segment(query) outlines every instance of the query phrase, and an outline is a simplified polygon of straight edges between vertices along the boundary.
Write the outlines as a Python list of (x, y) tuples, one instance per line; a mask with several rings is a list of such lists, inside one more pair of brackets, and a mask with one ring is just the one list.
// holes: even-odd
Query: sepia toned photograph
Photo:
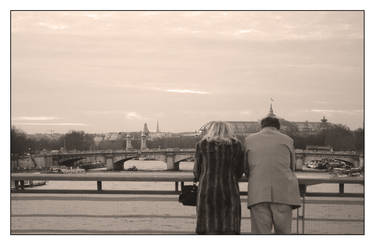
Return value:
[(365, 235), (364, 196), (364, 72), (365, 12), (361, 10), (259, 11), (195, 11), (161, 11), (10, 10), (10, 127), (10, 235), (329, 235)]

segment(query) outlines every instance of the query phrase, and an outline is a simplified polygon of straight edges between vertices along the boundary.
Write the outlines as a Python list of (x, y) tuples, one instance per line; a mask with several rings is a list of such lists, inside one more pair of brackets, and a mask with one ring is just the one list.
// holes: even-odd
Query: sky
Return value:
[(205, 123), (212, 120), (241, 121), (258, 121), (268, 113), (271, 97), (275, 115), (290, 121), (319, 121), (324, 115), (331, 123), (341, 123), (353, 129), (363, 126), (363, 13), (359, 11), (235, 11), (174, 11), (116, 11), (112, 12), (78, 11), (12, 11), (11, 16), (11, 117), (12, 125), (29, 133), (63, 133), (73, 129), (94, 133), (125, 131), (141, 131), (145, 122), (151, 131), (155, 131), (157, 120), (161, 131), (178, 132), (198, 130)]

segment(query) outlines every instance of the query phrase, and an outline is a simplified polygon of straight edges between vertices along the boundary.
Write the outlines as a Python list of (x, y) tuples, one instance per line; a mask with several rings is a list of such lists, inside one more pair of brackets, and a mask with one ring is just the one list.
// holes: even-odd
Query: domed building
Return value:
[[(324, 116), (321, 122), (307, 122), (309, 121), (301, 122), (292, 122), (276, 116), (273, 110), (272, 103), (270, 105), (269, 113), (265, 116), (271, 117), (275, 117), (279, 119), (280, 123), (280, 131), (289, 135), (294, 134), (298, 134), (307, 135), (316, 133), (322, 129), (326, 128), (329, 124)], [(240, 136), (246, 136), (249, 134), (257, 132), (261, 129), (261, 125), (260, 121), (226, 121), (231, 127), (235, 135)], [(202, 126), (199, 131), (202, 135), (209, 127), (214, 121), (210, 121)]]

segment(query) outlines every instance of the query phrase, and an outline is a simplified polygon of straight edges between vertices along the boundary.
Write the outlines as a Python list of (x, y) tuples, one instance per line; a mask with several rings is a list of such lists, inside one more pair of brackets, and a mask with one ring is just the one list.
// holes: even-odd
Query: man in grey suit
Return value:
[(294, 173), (295, 165), (294, 144), (293, 139), (279, 131), (280, 127), (280, 122), (272, 113), (261, 121), (261, 131), (257, 133), (249, 135), (245, 141), (245, 146), (246, 156), (245, 167), (248, 178), (248, 207), (251, 213), (251, 232), (255, 234), (271, 234), (273, 225), (276, 234), (287, 234), (291, 233), (292, 216), (292, 209), (296, 208), (300, 206), (300, 198), (298, 181)]

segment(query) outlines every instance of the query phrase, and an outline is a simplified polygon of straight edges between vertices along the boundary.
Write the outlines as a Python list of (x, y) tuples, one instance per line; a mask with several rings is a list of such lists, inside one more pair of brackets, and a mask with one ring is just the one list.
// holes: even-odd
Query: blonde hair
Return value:
[(202, 139), (202, 140), (223, 142), (229, 143), (233, 140), (238, 141), (234, 134), (232, 129), (230, 125), (228, 123), (220, 121), (214, 121), (209, 123), (206, 127), (205, 133)]

